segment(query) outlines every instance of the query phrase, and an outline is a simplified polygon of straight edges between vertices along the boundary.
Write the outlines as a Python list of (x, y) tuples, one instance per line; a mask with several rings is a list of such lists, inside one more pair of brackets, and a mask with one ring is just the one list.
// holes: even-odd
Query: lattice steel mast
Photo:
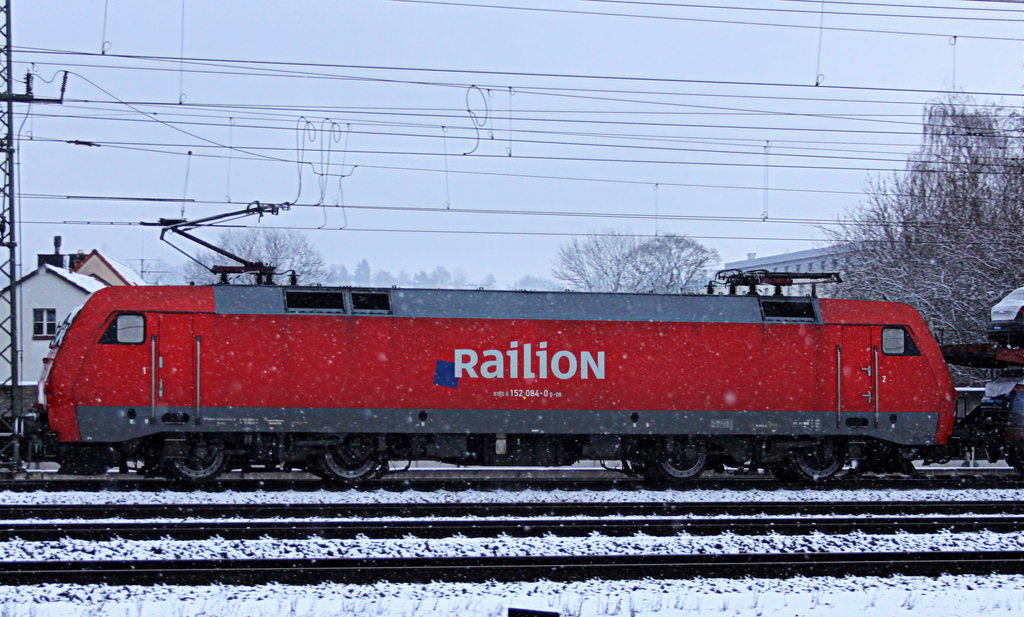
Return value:
[(0, 122), (0, 151), (0, 245), (8, 250), (0, 258), (0, 281), (8, 286), (8, 294), (0, 294), (0, 366), (10, 367), (9, 381), (2, 384), (3, 389), (9, 389), (8, 408), (0, 410), (0, 472), (14, 472), (21, 468), (21, 453), (20, 448), (22, 403), (18, 386), (20, 378), (18, 329), (19, 319), (16, 289), (17, 275), (16, 265), (15, 174), (14, 124), (13, 107), (15, 102), (61, 103), (67, 81), (67, 72), (62, 83), (60, 99), (42, 99), (33, 97), (31, 73), (26, 78), (26, 92), (22, 96), (14, 93), (11, 26), (11, 0), (0, 0), (0, 54), (0, 80), (6, 88), (0, 98), (5, 104)]

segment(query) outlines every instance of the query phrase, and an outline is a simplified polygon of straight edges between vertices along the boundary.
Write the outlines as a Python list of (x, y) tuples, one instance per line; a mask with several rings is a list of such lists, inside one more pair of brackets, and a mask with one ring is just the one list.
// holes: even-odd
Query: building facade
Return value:
[[(755, 270), (766, 270), (776, 272), (786, 272), (795, 274), (813, 272), (841, 272), (843, 268), (842, 254), (833, 247), (818, 248), (760, 257), (755, 253), (749, 253), (746, 260), (725, 263), (722, 268), (746, 271)], [(783, 289), (784, 295), (808, 295), (812, 292), (810, 285), (795, 285)], [(818, 295), (828, 296), (831, 284), (819, 284), (817, 290)], [(760, 286), (758, 292), (764, 294), (773, 293), (771, 286)]]

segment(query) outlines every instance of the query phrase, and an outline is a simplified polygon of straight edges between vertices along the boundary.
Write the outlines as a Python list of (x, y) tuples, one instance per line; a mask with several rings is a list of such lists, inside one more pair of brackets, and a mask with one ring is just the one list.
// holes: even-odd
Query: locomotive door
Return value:
[(840, 353), (841, 363), (839, 382), (841, 387), (839, 415), (849, 412), (873, 412), (875, 408), (875, 391), (874, 380), (876, 369), (873, 348), (872, 328), (868, 326), (844, 326)]
[(183, 424), (188, 422), (196, 407), (195, 341), (193, 335), (193, 317), (189, 314), (159, 314), (157, 327), (152, 330), (150, 339), (152, 372), (151, 393), (154, 414), (162, 424)]

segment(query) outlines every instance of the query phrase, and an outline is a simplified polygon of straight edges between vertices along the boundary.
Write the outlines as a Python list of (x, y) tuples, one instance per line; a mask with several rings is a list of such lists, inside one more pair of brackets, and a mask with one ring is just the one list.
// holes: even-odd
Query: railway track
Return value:
[(0, 577), (8, 586), (53, 583), (127, 585), (173, 584), (178, 585), (232, 584), (245, 585), (273, 583), (306, 585), (324, 582), (367, 584), (383, 581), (415, 583), (438, 582), (532, 581), (536, 580), (571, 581), (598, 579), (632, 580), (646, 578), (665, 579), (710, 578), (787, 578), (797, 576), (938, 576), (944, 574), (1019, 574), (1024, 566), (1024, 551), (968, 552), (730, 554), (657, 556), (517, 557), (322, 559), (168, 560), (132, 561), (45, 561), (0, 563)]
[(1024, 479), (1013, 470), (993, 469), (973, 472), (958, 470), (928, 470), (915, 477), (893, 476), (846, 478), (835, 482), (813, 483), (797, 483), (781, 481), (769, 476), (722, 476), (696, 479), (685, 484), (661, 484), (617, 476), (601, 478), (538, 474), (492, 479), (469, 475), (434, 478), (421, 474), (406, 478), (390, 476), (353, 487), (328, 483), (307, 477), (282, 478), (280, 474), (269, 474), (265, 477), (250, 473), (245, 477), (228, 478), (197, 485), (163, 479), (143, 478), (133, 474), (112, 474), (107, 477), (40, 479), (0, 479), (0, 491), (26, 492), (107, 491), (127, 492), (132, 491), (222, 492), (227, 491), (319, 491), (372, 490), (432, 492), (436, 491), (553, 490), (580, 491), (701, 489), (714, 490), (817, 490), (879, 488), (898, 489), (989, 488), (1024, 488)]
[(499, 520), (445, 520), (287, 521), (180, 521), (163, 524), (114, 522), (92, 523), (69, 522), (0, 524), (0, 540), (58, 541), (64, 538), (89, 541), (130, 540), (199, 540), (217, 537), (227, 540), (324, 538), (329, 539), (398, 539), (412, 536), (420, 538), (446, 538), (455, 536), (496, 538), (500, 536), (533, 537), (549, 535), (567, 537), (584, 537), (596, 534), (607, 536), (632, 536), (640, 533), (651, 536), (670, 536), (681, 534), (708, 536), (729, 533), (739, 535), (804, 535), (815, 533), (834, 535), (858, 532), (869, 534), (968, 532), (990, 531), (1004, 533), (1024, 531), (1024, 516), (916, 518), (885, 516), (881, 517), (725, 518), (706, 519), (650, 518), (610, 519), (560, 519), (542, 518)]
[(714, 502), (530, 503), (321, 504), (204, 504), (26, 505), (0, 506), (0, 521), (93, 519), (281, 519), (377, 519), (477, 517), (483, 519), (498, 517), (534, 518), (542, 517), (700, 517), (805, 516), (887, 517), (984, 515), (991, 516), (1024, 516), (1024, 501), (913, 501), (881, 502), (877, 501), (817, 502), (784, 501), (770, 502)]
[[(67, 538), (86, 541), (222, 538), (226, 540), (272, 539), (420, 538), (528, 536), (586, 537), (597, 532), (606, 536), (630, 536), (641, 532), (653, 536), (689, 535), (846, 534), (856, 531), (870, 534), (996, 531), (1003, 533), (1024, 531), (1024, 502), (1012, 501), (906, 502), (580, 503), (305, 505), (136, 505), (0, 506), (0, 540), (51, 541)], [(405, 582), (456, 582), (612, 579), (722, 577), (863, 576), (1019, 573), (1024, 569), (1024, 551), (928, 552), (874, 553), (780, 553), (496, 557), (159, 560), (75, 560), (11, 561), (0, 563), (0, 580), (9, 585), (56, 583), (127, 585), (172, 584), (283, 584)]]

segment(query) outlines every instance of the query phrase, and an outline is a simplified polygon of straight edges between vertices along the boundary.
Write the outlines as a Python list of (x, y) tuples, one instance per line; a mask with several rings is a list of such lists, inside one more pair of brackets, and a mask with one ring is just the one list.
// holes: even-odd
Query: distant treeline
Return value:
[[(402, 287), (467, 289), (498, 289), (502, 288), (492, 273), (480, 279), (472, 280), (461, 270), (450, 271), (441, 265), (430, 271), (421, 270), (413, 275), (403, 270), (395, 274), (387, 270), (371, 268), (368, 260), (364, 258), (357, 263), (351, 273), (343, 263), (330, 266), (326, 284), (343, 286), (343, 285), (389, 287), (393, 286)], [(550, 290), (555, 288), (554, 282), (540, 277), (525, 276), (514, 283), (510, 288), (517, 289)]]

